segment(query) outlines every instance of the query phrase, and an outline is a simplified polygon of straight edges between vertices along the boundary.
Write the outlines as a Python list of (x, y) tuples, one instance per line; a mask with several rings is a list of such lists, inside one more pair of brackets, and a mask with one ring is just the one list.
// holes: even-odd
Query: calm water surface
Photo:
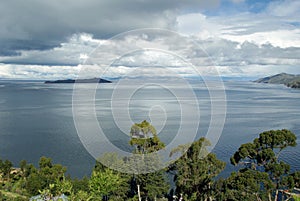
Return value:
[[(40, 82), (21, 81), (0, 81), (0, 159), (10, 159), (16, 166), (20, 160), (25, 159), (29, 162), (36, 164), (41, 156), (51, 157), (54, 163), (60, 163), (68, 167), (68, 172), (74, 177), (81, 177), (85, 175), (89, 175), (94, 164), (94, 160), (85, 149), (80, 141), (75, 128), (72, 113), (72, 85), (64, 84), (47, 85)], [(230, 157), (242, 143), (252, 141), (260, 132), (271, 129), (279, 129), (286, 128), (292, 130), (298, 137), (298, 145), (300, 142), (300, 90), (290, 89), (280, 85), (271, 85), (234, 81), (228, 81), (224, 83), (227, 97), (227, 111), (224, 129), (218, 143), (213, 151), (221, 159), (228, 162)], [(167, 144), (172, 140), (178, 130), (181, 114), (177, 99), (168, 90), (157, 87), (145, 87), (132, 95), (128, 106), (131, 119), (135, 122), (139, 122), (145, 119), (149, 120), (149, 112), (153, 106), (158, 105), (165, 109), (167, 117), (165, 125), (156, 125), (161, 128), (160, 138)], [(124, 150), (130, 150), (128, 143), (129, 136), (123, 133), (114, 122), (111, 110), (111, 98), (115, 84), (105, 84), (100, 86), (96, 94), (96, 110), (98, 121), (106, 135), (111, 142)], [(198, 99), (201, 116), (197, 138), (206, 134), (209, 125), (211, 105), (208, 92), (202, 84), (193, 84), (194, 91)], [(281, 158), (290, 164), (293, 170), (300, 170), (300, 150), (298, 146), (294, 148), (289, 148), (282, 153)], [(165, 118), (159, 107), (156, 113), (150, 113), (157, 118)], [(231, 165), (227, 165), (224, 176), (234, 169)], [(90, 115), (85, 111), (83, 106), (82, 115)], [(90, 107), (90, 103), (86, 103), (86, 108)], [(129, 132), (131, 124), (127, 126)]]

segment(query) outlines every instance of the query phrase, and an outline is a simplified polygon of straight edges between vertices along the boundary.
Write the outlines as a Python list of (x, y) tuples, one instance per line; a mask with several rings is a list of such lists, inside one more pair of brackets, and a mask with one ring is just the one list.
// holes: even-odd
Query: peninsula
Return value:
[(280, 73), (272, 76), (261, 78), (253, 82), (262, 83), (279, 84), (283, 84), (287, 86), (287, 87), (294, 88), (300, 88), (300, 75), (296, 75), (284, 73)]

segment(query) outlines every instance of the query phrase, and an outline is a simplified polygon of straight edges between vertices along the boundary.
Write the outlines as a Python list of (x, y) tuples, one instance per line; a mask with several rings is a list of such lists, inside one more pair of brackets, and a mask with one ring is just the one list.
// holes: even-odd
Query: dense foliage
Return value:
[[(212, 186), (214, 181), (213, 179), (224, 169), (225, 163), (217, 159), (216, 154), (210, 153), (204, 157), (202, 157), (205, 145), (209, 145), (209, 142), (204, 138), (200, 138), (199, 140), (193, 143), (189, 146), (185, 146), (188, 148), (184, 152), (184, 153), (174, 164), (170, 166), (169, 171), (174, 172), (174, 179), (176, 186), (176, 191), (183, 194), (184, 198), (191, 201), (212, 199), (214, 194)], [(170, 153), (174, 155), (174, 152)]]
[[(258, 193), (257, 193), (256, 197), (261, 198), (268, 196), (269, 200), (278, 200), (279, 192), (292, 191), (295, 186), (295, 181), (297, 184), (297, 172), (293, 174), (290, 173), (290, 165), (279, 159), (280, 153), (287, 147), (296, 147), (296, 136), (289, 130), (284, 129), (282, 130), (272, 130), (261, 133), (253, 142), (241, 145), (237, 152), (231, 158), (231, 163), (234, 165), (241, 165), (242, 167), (241, 171), (239, 171), (238, 175), (232, 174), (232, 177), (245, 177), (248, 181), (247, 185), (241, 186), (245, 188), (250, 185), (255, 185)], [(252, 176), (256, 174), (256, 178)], [(285, 198), (285, 195), (280, 196)]]
[[(207, 153), (205, 147), (211, 145), (207, 139), (202, 138), (188, 145), (182, 145), (172, 151), (169, 155), (180, 154), (180, 158), (172, 163), (168, 168), (139, 175), (139, 167), (131, 167), (136, 169), (136, 174), (130, 174), (117, 171), (115, 167), (122, 167), (127, 168), (133, 158), (123, 158), (114, 153), (105, 153), (101, 159), (108, 162), (110, 168), (104, 166), (101, 162), (97, 161), (90, 177), (85, 177), (81, 179), (72, 179), (66, 176), (66, 167), (59, 164), (53, 164), (51, 158), (41, 157), (37, 168), (24, 160), (19, 163), (19, 168), (15, 168), (9, 160), (0, 160), (0, 200), (13, 200), (17, 201), (28, 200), (33, 196), (39, 195), (47, 199), (53, 199), (63, 195), (67, 196), (69, 200), (80, 201), (100, 201), (105, 200), (114, 201), (129, 200), (133, 201), (142, 200), (154, 201), (173, 200), (197, 201), (214, 200), (232, 200), (259, 201), (299, 200), (300, 176), (300, 171), (290, 172), (290, 165), (279, 159), (280, 154), (286, 147), (296, 147), (296, 135), (290, 131), (284, 129), (263, 132), (252, 142), (241, 145), (231, 158), (231, 163), (239, 168), (227, 178), (218, 177), (219, 173), (225, 168), (225, 163), (217, 159), (216, 155), (212, 153)], [(133, 125), (131, 132), (132, 137), (129, 143), (134, 147), (134, 154), (143, 158), (146, 153), (153, 153), (165, 147), (156, 134), (155, 128), (145, 121), (141, 123)], [(144, 162), (148, 165), (159, 163), (159, 158), (155, 158), (150, 163)]]

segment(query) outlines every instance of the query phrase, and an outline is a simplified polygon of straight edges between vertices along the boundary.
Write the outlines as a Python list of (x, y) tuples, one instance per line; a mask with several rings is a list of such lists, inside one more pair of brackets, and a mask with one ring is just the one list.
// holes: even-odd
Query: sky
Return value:
[(150, 75), (154, 68), (160, 73), (159, 68), (168, 68), (177, 73), (187, 76), (195, 75), (187, 66), (192, 63), (203, 75), (217, 75), (232, 77), (261, 77), (284, 72), (296, 74), (300, 74), (300, 1), (294, 0), (151, 0), (87, 0), (83, 1), (63, 0), (26, 0), (0, 0), (0, 78), (23, 79), (57, 79), (74, 78), (82, 71), (84, 65), (92, 66), (94, 70), (89, 76), (102, 76), (105, 68), (105, 77), (118, 77), (134, 75), (132, 72), (142, 68), (139, 75), (144, 73)]

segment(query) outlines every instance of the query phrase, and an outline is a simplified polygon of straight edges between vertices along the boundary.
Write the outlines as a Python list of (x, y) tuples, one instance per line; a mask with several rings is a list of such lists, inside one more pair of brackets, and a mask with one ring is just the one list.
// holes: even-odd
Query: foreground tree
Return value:
[(93, 171), (92, 175), (90, 179), (89, 184), (90, 191), (93, 195), (93, 199), (97, 199), (107, 201), (109, 196), (119, 189), (119, 187), (123, 181), (120, 175), (112, 170), (105, 167), (104, 171)]
[[(295, 184), (293, 174), (290, 174), (290, 166), (284, 162), (279, 160), (279, 156), (282, 151), (287, 147), (296, 147), (296, 138), (295, 134), (288, 130), (283, 129), (281, 130), (274, 130), (266, 131), (260, 134), (252, 143), (248, 143), (241, 145), (237, 152), (231, 157), (231, 163), (234, 165), (242, 165), (243, 169), (239, 172), (239, 176), (244, 176), (250, 180), (256, 175), (260, 175), (263, 172), (267, 173), (268, 178), (262, 177), (265, 179), (259, 181), (258, 185), (259, 191), (268, 193), (268, 199), (278, 201), (278, 195), (280, 191), (292, 190)], [(245, 190), (241, 192), (246, 194), (246, 185), (240, 187)], [(264, 195), (260, 194), (261, 197), (257, 196), (257, 200), (261, 200)], [(242, 174), (246, 172), (248, 173), (250, 172), (245, 170), (252, 170), (252, 174)], [(233, 174), (232, 177), (236, 177)], [(270, 182), (273, 185), (269, 185)]]
[[(42, 157), (41, 156), (39, 163), (39, 168), (37, 169), (32, 166), (29, 165), (26, 169), (28, 168), (28, 176), (25, 183), (25, 187), (27, 191), (30, 195), (35, 195), (39, 194), (39, 191), (46, 189), (50, 190), (49, 189), (49, 187), (57, 182), (57, 180), (62, 180), (66, 171), (66, 168), (59, 164), (52, 164), (52, 160), (50, 158)], [(51, 188), (51, 194), (55, 195), (58, 194), (57, 189), (53, 188)]]
[[(124, 167), (124, 163), (123, 159), (119, 157), (116, 153), (106, 153), (97, 161), (92, 174), (91, 178), (89, 182), (89, 189), (95, 192), (94, 195), (101, 194), (104, 200), (106, 199), (113, 200), (125, 200), (129, 197), (130, 182), (131, 178), (130, 175), (118, 171), (118, 168)], [(95, 186), (98, 182), (102, 187), (99, 186), (100, 192), (97, 193)], [(101, 162), (104, 162), (108, 167), (104, 166)], [(92, 183), (92, 177), (94, 180)]]
[(252, 201), (256, 200), (259, 201), (264, 200), (268, 200), (268, 195), (267, 191), (272, 187), (272, 183), (269, 179), (268, 174), (264, 172), (255, 171), (250, 169), (243, 169), (239, 171), (231, 173), (231, 175), (226, 179), (220, 179), (216, 182), (214, 187), (215, 189), (215, 196), (216, 200), (223, 200), (238, 201), (242, 200), (247, 201)]
[(177, 149), (172, 152), (171, 156), (179, 151), (184, 153), (174, 164), (170, 166), (169, 172), (171, 172), (175, 175), (174, 178), (176, 185), (176, 191), (178, 195), (183, 194), (185, 200), (193, 201), (204, 200), (212, 200), (214, 196), (213, 188), (212, 188), (214, 181), (213, 179), (223, 170), (225, 166), (225, 162), (218, 160), (215, 154), (211, 153), (207, 154), (205, 147), (210, 145), (209, 141), (204, 138), (201, 138), (197, 141), (196, 141), (189, 146), (181, 146)]
[(166, 146), (159, 138), (154, 127), (148, 122), (144, 120), (143, 122), (134, 124), (131, 128), (131, 139), (129, 143), (135, 148), (133, 152), (135, 155), (126, 159), (126, 161), (131, 169), (131, 172), (135, 172), (132, 178), (131, 182), (133, 195), (140, 194), (141, 198), (145, 200), (157, 200), (157, 198), (164, 197), (167, 193), (169, 189), (169, 184), (167, 180), (166, 173), (165, 169), (160, 169), (161, 165), (161, 161), (159, 156), (155, 153)]

